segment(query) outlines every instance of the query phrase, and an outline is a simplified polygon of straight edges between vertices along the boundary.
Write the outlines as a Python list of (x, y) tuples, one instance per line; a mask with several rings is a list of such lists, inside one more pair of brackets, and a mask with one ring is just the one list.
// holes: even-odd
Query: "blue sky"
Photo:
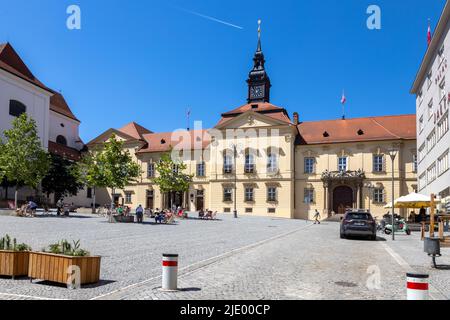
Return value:
[[(214, 126), (222, 113), (233, 109), (245, 103), (247, 90), (245, 81), (250, 70), (257, 40), (257, 19), (263, 19), (262, 41), (269, 74), (273, 84), (271, 103), (287, 108), (290, 113), (299, 112), (301, 121), (341, 118), (340, 98), (344, 87), (348, 98), (347, 117), (356, 117), (410, 113), (415, 113), (415, 102), (409, 91), (426, 48), (427, 18), (431, 19), (434, 29), (444, 5), (445, 0), (344, 0), (302, 1), (298, 0), (258, 1), (230, 0), (77, 0), (0, 0), (0, 42), (10, 41), (37, 77), (51, 88), (62, 91), (73, 111), (82, 122), (81, 138), (88, 141), (110, 127), (118, 128), (131, 121), (135, 121), (154, 131), (169, 131), (186, 127), (186, 108), (191, 107), (193, 119), (203, 120), (205, 128)], [(82, 13), (82, 30), (71, 31), (66, 28), (66, 8), (73, 4), (79, 5)], [(382, 29), (370, 31), (366, 26), (366, 9), (371, 3), (381, 7)], [(203, 18), (187, 11), (193, 11), (242, 27), (241, 29)]]

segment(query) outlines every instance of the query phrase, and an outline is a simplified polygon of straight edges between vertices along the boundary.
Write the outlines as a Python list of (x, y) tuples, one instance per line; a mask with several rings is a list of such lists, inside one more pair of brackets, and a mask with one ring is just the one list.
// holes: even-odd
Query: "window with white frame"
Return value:
[(436, 144), (436, 132), (434, 129), (427, 138), (427, 149), (429, 153), (432, 149), (433, 149)]
[(313, 174), (315, 170), (315, 158), (311, 157), (308, 157), (304, 159), (304, 170), (305, 174)]
[(385, 203), (385, 193), (384, 188), (380, 187), (378, 187), (373, 190), (373, 202), (381, 204), (381, 203)]
[(427, 89), (429, 89), (431, 87), (432, 83), (432, 70), (430, 70), (427, 75)]
[(224, 173), (232, 173), (233, 169), (233, 160), (231, 156), (229, 155), (224, 155)]
[(277, 201), (277, 188), (273, 186), (269, 186), (267, 189), (267, 199), (269, 202), (273, 202)]
[(434, 162), (427, 170), (427, 182), (430, 183), (436, 180), (437, 174), (437, 170), (436, 165)]
[(437, 172), (438, 176), (440, 176), (446, 172), (449, 168), (449, 150), (447, 150), (443, 155), (438, 158), (437, 165)]
[(226, 202), (230, 202), (232, 201), (233, 189), (230, 187), (225, 187), (223, 190), (223, 201)]
[(125, 203), (127, 204), (131, 204), (132, 202), (132, 193), (130, 192), (125, 192)]
[(437, 141), (441, 140), (441, 139), (449, 130), (449, 113), (448, 110), (439, 122), (438, 121), (437, 130)]
[(245, 201), (248, 202), (253, 202), (254, 200), (254, 188), (252, 187), (246, 187), (245, 190)]
[(197, 176), (200, 177), (205, 177), (205, 162), (201, 162), (197, 164)]
[(153, 163), (148, 163), (147, 172), (147, 177), (150, 178), (154, 178), (155, 176), (155, 164)]
[(304, 191), (304, 203), (307, 204), (313, 204), (314, 202), (314, 189), (312, 188), (305, 188)]
[(439, 49), (438, 54), (439, 60), (439, 64), (441, 64), (445, 59), (445, 54), (444, 56), (445, 49), (445, 45), (444, 45)]
[(412, 157), (413, 172), (416, 173), (418, 172), (418, 156), (415, 154), (413, 154)]
[(428, 106), (428, 119), (431, 119), (433, 115), (433, 98), (429, 101)]
[(445, 83), (445, 76), (440, 83), (439, 86), (439, 100), (441, 103), (442, 99), (446, 98)]
[(423, 102), (423, 93), (422, 89), (421, 89), (418, 94), (417, 97), (419, 108)]
[(384, 172), (384, 156), (382, 155), (374, 155), (373, 158), (373, 172), (378, 173)]
[(426, 155), (426, 144), (424, 143), (420, 146), (419, 150), (418, 159), (419, 163), (425, 159)]
[(244, 168), (246, 173), (254, 173), (255, 169), (255, 162), (254, 155), (250, 154), (246, 154), (245, 159), (245, 168)]
[(420, 185), (418, 187), (420, 192), (422, 190), (427, 186), (427, 180), (426, 173), (424, 173), (420, 175), (419, 178), (418, 184)]
[(339, 157), (338, 162), (338, 171), (341, 172), (346, 172), (348, 169), (348, 158), (346, 157)]
[(274, 173), (278, 171), (278, 162), (277, 155), (273, 153), (272, 153), (268, 155), (267, 162), (267, 171), (270, 173)]

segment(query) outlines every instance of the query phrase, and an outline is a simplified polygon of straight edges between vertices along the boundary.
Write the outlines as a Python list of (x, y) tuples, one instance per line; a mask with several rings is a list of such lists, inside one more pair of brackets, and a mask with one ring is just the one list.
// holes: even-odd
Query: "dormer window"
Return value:
[(360, 130), (359, 129), (357, 133), (360, 137), (361, 136), (365, 134), (363, 130), (361, 129)]
[(161, 144), (166, 144), (166, 140), (164, 139), (162, 139), (161, 142)]
[(325, 131), (323, 134), (323, 137), (328, 138), (330, 136), (328, 132)]
[(259, 105), (258, 104), (254, 104), (251, 106), (253, 110), (258, 109)]

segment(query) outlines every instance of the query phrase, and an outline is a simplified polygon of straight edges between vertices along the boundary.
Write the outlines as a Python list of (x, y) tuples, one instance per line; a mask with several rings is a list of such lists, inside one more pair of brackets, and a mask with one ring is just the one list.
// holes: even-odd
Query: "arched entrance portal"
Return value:
[(333, 196), (333, 211), (339, 214), (344, 214), (347, 208), (353, 208), (354, 203), (353, 194), (353, 189), (347, 186), (339, 186), (334, 189)]

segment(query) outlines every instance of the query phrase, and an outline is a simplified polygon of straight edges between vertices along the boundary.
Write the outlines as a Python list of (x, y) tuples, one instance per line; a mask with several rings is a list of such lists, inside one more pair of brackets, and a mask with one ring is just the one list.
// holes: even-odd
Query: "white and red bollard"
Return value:
[(178, 254), (163, 254), (162, 269), (162, 290), (167, 291), (178, 291)]
[(423, 274), (419, 274), (407, 273), (407, 300), (429, 300), (429, 275)]

